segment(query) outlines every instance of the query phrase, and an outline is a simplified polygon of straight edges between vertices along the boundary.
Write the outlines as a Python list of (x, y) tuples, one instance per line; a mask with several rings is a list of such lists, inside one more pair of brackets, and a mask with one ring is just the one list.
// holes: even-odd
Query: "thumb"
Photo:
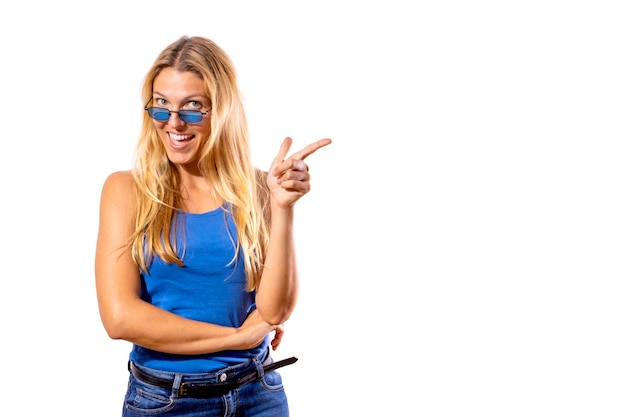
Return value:
[[(294, 140), (290, 137), (286, 137), (283, 141), (281, 145), (280, 149), (277, 155), (274, 159), (271, 165), (271, 168), (273, 168), (284, 160)], [(272, 172), (271, 171), (272, 175), (276, 175)]]

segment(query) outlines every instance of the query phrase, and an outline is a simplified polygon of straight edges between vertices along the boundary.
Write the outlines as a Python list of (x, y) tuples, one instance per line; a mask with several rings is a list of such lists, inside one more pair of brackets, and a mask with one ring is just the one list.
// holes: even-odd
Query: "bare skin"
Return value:
[[(286, 137), (270, 167), (267, 181), (270, 191), (271, 223), (270, 242), (256, 299), (256, 308), (238, 329), (187, 319), (149, 304), (140, 298), (140, 272), (129, 251), (123, 248), (134, 230), (135, 204), (135, 187), (130, 171), (114, 172), (106, 179), (101, 193), (100, 220), (96, 252), (96, 286), (101, 318), (108, 335), (114, 339), (121, 339), (161, 352), (180, 354), (199, 354), (230, 350), (250, 349), (259, 345), (268, 333), (275, 332), (271, 344), (274, 350), (280, 345), (284, 331), (283, 325), (294, 309), (298, 293), (298, 283), (293, 236), (294, 204), (310, 190), (310, 176), (304, 159), (319, 149), (331, 143), (331, 139), (321, 139), (286, 157), (293, 140)], [(214, 193), (197, 168), (199, 149), (210, 133), (209, 118), (197, 124), (183, 123), (175, 112), (167, 122), (154, 121), (169, 157), (180, 172), (185, 201), (183, 209), (190, 212), (202, 213), (216, 208), (223, 203)], [(176, 110), (183, 108), (204, 109), (207, 105), (202, 80), (194, 74), (164, 69), (154, 81), (155, 105)]]

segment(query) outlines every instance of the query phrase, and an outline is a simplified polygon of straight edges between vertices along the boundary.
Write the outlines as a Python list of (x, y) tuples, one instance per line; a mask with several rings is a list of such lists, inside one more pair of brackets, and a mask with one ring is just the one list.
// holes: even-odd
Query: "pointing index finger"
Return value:
[(332, 143), (332, 140), (328, 138), (325, 138), (312, 143), (306, 146), (306, 147), (292, 155), (291, 158), (300, 160), (304, 160), (308, 156), (312, 154), (319, 149)]

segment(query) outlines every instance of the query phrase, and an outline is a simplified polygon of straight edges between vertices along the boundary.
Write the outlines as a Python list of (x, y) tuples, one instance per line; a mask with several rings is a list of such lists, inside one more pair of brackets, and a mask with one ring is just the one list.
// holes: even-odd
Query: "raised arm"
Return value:
[(277, 324), (283, 323), (289, 318), (295, 307), (297, 300), (299, 283), (293, 232), (294, 206), (297, 201), (310, 190), (310, 176), (304, 159), (317, 150), (332, 143), (330, 139), (322, 139), (310, 144), (300, 151), (286, 157), (292, 142), (292, 138), (286, 138), (281, 145), (280, 151), (272, 163), (266, 180), (270, 191), (270, 205), (271, 215), (269, 245), (259, 286), (256, 297), (257, 309), (268, 323)]

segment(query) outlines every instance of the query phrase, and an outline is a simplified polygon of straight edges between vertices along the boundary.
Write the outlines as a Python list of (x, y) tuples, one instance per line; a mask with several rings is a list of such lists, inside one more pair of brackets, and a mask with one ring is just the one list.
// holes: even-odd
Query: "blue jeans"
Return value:
[[(264, 375), (262, 363), (269, 364), (272, 360), (267, 350), (257, 357), (244, 363), (213, 372), (201, 374), (180, 374), (159, 371), (135, 365), (139, 369), (153, 376), (172, 380), (172, 388), (168, 389), (148, 384), (139, 380), (131, 373), (129, 377), (128, 389), (125, 397), (122, 417), (146, 416), (223, 417), (235, 416), (264, 417), (289, 417), (287, 398), (282, 383), (282, 378), (276, 369)], [(235, 379), (242, 374), (256, 368), (257, 375), (263, 375), (259, 381), (251, 382), (231, 391), (224, 395), (210, 398), (198, 398), (180, 397), (179, 392), (180, 385), (183, 381), (205, 382), (209, 383), (224, 382), (222, 375), (228, 374), (228, 381)]]

